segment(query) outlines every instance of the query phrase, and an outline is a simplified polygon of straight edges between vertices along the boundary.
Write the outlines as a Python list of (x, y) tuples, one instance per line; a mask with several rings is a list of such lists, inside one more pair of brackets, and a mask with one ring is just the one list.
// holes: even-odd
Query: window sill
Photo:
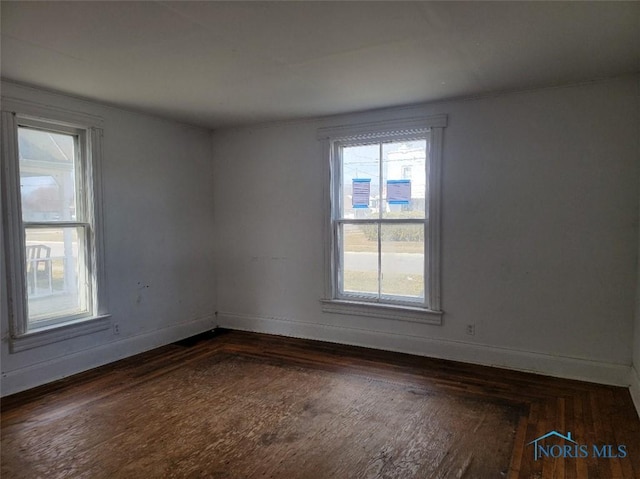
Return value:
[(102, 315), (58, 324), (32, 330), (20, 336), (11, 338), (10, 343), (10, 349), (12, 353), (19, 352), (66, 340), (71, 338), (107, 330), (111, 328), (111, 315)]
[(323, 312), (339, 314), (362, 316), (429, 324), (441, 325), (443, 312), (430, 310), (425, 308), (400, 305), (381, 304), (344, 300), (321, 300)]

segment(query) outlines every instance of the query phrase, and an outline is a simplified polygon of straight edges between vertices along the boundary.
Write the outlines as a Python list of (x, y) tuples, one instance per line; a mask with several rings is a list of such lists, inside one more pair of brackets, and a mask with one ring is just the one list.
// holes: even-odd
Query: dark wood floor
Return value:
[[(125, 394), (132, 384), (144, 382), (177, 371), (191, 363), (223, 353), (312, 369), (417, 385), (436, 394), (504, 404), (517, 411), (516, 430), (507, 478), (640, 478), (640, 422), (627, 389), (552, 378), (531, 374), (341, 345), (242, 332), (220, 331), (216, 334), (205, 335), (164, 347), (38, 388), (4, 398), (2, 402), (3, 477), (10, 477), (12, 452), (6, 450), (5, 444), (29, 444), (33, 447), (45, 447), (27, 441), (35, 418), (55, 418), (70, 410), (88, 409), (99, 400), (122, 401), (123, 405), (132, 399)], [(626, 457), (613, 457), (543, 458), (535, 461), (533, 446), (527, 443), (552, 430), (565, 434), (569, 431), (578, 444), (595, 445), (601, 452), (606, 445), (626, 446)], [(81, 471), (70, 472), (68, 477), (91, 477)], [(365, 477), (355, 472), (349, 477)], [(468, 477), (451, 475), (437, 477)]]

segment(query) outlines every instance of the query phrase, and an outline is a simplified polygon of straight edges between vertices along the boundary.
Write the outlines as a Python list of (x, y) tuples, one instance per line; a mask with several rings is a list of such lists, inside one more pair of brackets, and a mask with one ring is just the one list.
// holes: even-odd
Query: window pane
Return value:
[(344, 224), (342, 228), (341, 236), (342, 266), (342, 293), (378, 297), (378, 224), (355, 225)]
[(381, 287), (381, 296), (403, 296), (403, 300), (424, 300), (424, 237), (425, 226), (421, 224), (387, 224), (382, 226), (381, 257), (382, 274)]
[(18, 131), (20, 180), (21, 190), (22, 213), (24, 221), (62, 221), (75, 220), (76, 211), (75, 160), (75, 136), (21, 127)]
[(383, 186), (384, 192), (383, 218), (424, 218), (426, 209), (427, 183), (426, 140), (409, 141), (384, 143), (382, 148), (383, 162)]
[(343, 147), (342, 152), (342, 170), (341, 174), (342, 180), (341, 190), (342, 196), (341, 217), (350, 219), (357, 218), (377, 218), (379, 213), (379, 179), (380, 175), (379, 152), (379, 143), (371, 145), (363, 145)]
[(33, 327), (46, 321), (57, 317), (88, 313), (89, 298), (88, 277), (85, 256), (85, 234), (84, 227), (66, 227), (62, 228), (25, 228), (26, 248), (26, 281), (28, 296), (29, 326)]

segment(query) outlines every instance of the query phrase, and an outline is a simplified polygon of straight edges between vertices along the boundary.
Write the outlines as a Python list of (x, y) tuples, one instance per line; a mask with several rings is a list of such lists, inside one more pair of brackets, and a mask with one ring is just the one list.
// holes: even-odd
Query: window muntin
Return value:
[(427, 149), (428, 131), (414, 136), (400, 135), (367, 141), (359, 140), (334, 142), (334, 181), (339, 185), (335, 189), (333, 225), (336, 264), (334, 270), (333, 284), (336, 298), (370, 302), (407, 304), (413, 306), (426, 306), (426, 252), (428, 232), (428, 203), (429, 191)]
[(87, 130), (53, 123), (45, 123), (37, 120), (17, 119), (18, 170), (20, 183), (21, 235), (25, 261), (23, 273), (26, 299), (25, 332), (53, 325), (96, 315), (96, 306), (94, 298), (92, 269), (94, 249), (92, 242), (94, 237), (89, 192), (91, 180), (89, 176)]

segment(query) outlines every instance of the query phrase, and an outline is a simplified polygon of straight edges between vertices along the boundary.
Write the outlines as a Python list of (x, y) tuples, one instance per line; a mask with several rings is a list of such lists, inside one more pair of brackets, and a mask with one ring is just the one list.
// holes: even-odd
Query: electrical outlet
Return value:
[(115, 323), (113, 325), (113, 331), (114, 335), (119, 335), (120, 333), (119, 324)]
[(475, 335), (475, 324), (467, 324), (466, 327), (466, 334), (469, 335)]

